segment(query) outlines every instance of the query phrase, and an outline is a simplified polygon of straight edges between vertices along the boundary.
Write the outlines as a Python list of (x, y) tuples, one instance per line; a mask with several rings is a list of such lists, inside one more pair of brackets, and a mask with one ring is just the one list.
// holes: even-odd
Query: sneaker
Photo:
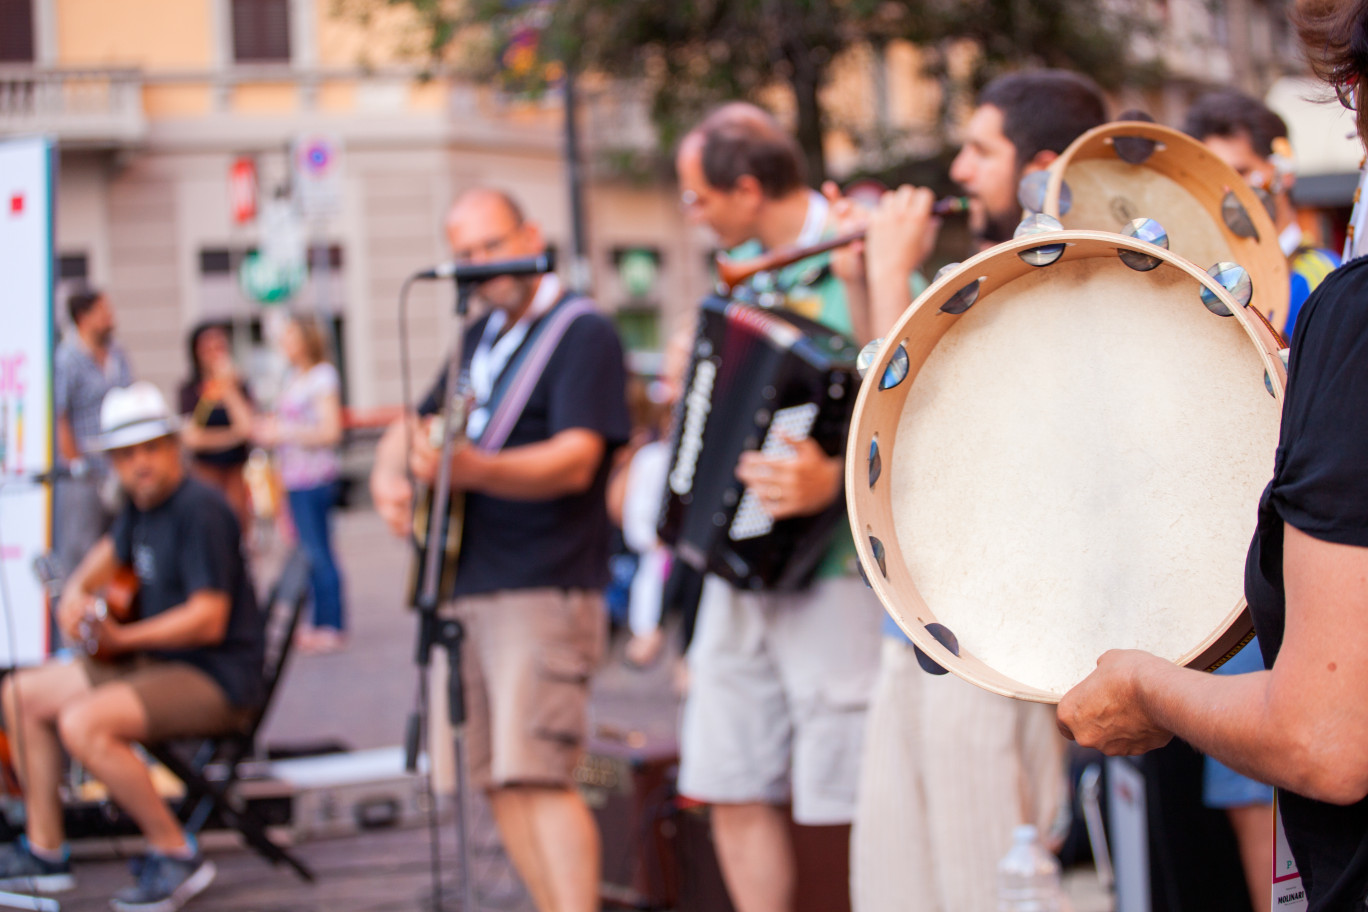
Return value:
[(74, 889), (75, 881), (68, 858), (58, 862), (46, 861), (33, 854), (29, 848), (26, 838), (21, 837), (16, 843), (0, 848), (0, 890), (48, 894)]
[(188, 901), (208, 887), (216, 875), (216, 867), (199, 853), (188, 859), (181, 859), (150, 852), (144, 859), (135, 885), (119, 892), (111, 901), (112, 908), (118, 912), (175, 912), (183, 907)]

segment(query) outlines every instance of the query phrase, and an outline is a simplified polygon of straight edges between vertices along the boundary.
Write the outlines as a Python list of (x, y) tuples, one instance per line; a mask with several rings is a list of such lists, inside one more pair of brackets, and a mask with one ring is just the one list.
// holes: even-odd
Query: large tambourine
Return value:
[[(1189, 667), (1211, 668), (1248, 640), (1252, 631), (1242, 593), (1243, 569), (1261, 491), (1272, 472), (1285, 372), (1276, 334), (1248, 305), (1248, 278), (1236, 264), (1221, 263), (1208, 274), (1180, 257), (1138, 238), (1093, 231), (1051, 231), (1010, 241), (945, 271), (910, 307), (869, 358), (849, 437), (845, 489), (862, 568), (885, 607), (917, 646), (927, 670), (946, 669), (987, 690), (1026, 700), (1053, 702), (1092, 670), (1100, 654), (1110, 648), (1140, 648)], [(1151, 223), (1137, 223), (1141, 236), (1163, 231)]]
[(1055, 216), (1066, 229), (1090, 229), (1119, 232), (1130, 221), (1142, 217), (1158, 220), (1169, 232), (1169, 249), (1205, 269), (1220, 261), (1234, 261), (1247, 268), (1253, 284), (1253, 305), (1277, 328), (1285, 325), (1291, 285), (1286, 258), (1279, 247), (1277, 231), (1261, 197), (1238, 174), (1201, 143), (1176, 130), (1143, 121), (1121, 121), (1100, 126), (1081, 135), (1051, 165), (1048, 171), (1024, 178), (1018, 200), (1027, 210)]

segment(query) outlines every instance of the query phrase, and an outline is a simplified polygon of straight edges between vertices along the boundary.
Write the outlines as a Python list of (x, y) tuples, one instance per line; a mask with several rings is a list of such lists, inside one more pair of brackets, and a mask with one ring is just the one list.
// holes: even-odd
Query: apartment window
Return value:
[(288, 63), (291, 58), (290, 23), (290, 0), (231, 0), (233, 51), (234, 61), (240, 63)]
[(32, 63), (35, 58), (34, 20), (33, 0), (0, 0), (0, 63)]

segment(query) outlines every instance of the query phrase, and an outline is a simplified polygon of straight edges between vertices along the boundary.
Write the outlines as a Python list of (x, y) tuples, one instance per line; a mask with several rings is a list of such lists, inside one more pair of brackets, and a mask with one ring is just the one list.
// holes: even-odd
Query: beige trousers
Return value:
[(1064, 743), (1056, 728), (1053, 706), (1016, 701), (984, 691), (952, 675), (932, 676), (920, 669), (911, 645), (889, 639), (884, 642), (880, 675), (869, 714), (851, 845), (851, 887), (854, 912), (992, 912), (996, 907), (996, 865), (1011, 843), (1011, 829), (1021, 823), (1034, 823), (1045, 837), (1064, 823), (1066, 785)]

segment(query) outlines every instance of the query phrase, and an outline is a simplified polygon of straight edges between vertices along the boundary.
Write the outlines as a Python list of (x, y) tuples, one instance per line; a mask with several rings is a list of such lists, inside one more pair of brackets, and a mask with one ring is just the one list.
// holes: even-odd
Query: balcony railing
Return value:
[(142, 77), (138, 71), (126, 69), (87, 70), (51, 69), (6, 65), (0, 67), (0, 134), (41, 133), (54, 135), (64, 146), (115, 147), (140, 142), (146, 134), (146, 122), (142, 106)]

